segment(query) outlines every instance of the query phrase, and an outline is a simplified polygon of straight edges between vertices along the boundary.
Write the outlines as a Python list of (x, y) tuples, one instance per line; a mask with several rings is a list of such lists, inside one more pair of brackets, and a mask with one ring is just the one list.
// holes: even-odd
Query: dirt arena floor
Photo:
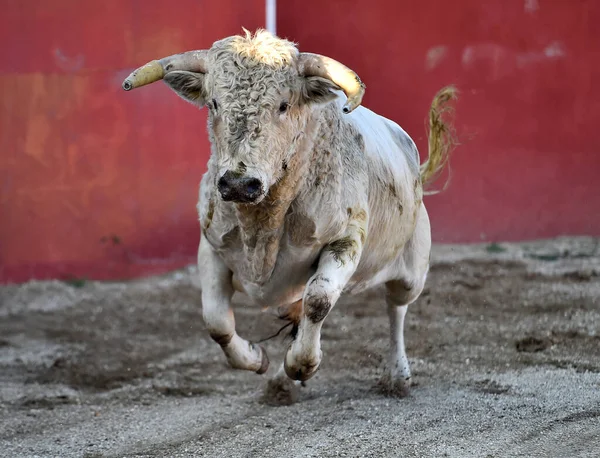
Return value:
[[(388, 346), (388, 324), (381, 290), (343, 299), (326, 320), (323, 332), (323, 361), (320, 371), (301, 390), (294, 405), (272, 406), (261, 399), (267, 377), (227, 368), (219, 346), (210, 341), (202, 323), (196, 268), (133, 282), (38, 282), (0, 287), (0, 456), (5, 457), (410, 457), (600, 457), (600, 240), (585, 237), (517, 244), (435, 247), (427, 289), (407, 313), (407, 348), (415, 380), (409, 396), (401, 399), (385, 396), (379, 386)], [(273, 317), (244, 304), (244, 296), (235, 297), (239, 333), (255, 341), (273, 334), (282, 325)], [(264, 343), (271, 360), (270, 375), (282, 357), (288, 341), (282, 336)]]

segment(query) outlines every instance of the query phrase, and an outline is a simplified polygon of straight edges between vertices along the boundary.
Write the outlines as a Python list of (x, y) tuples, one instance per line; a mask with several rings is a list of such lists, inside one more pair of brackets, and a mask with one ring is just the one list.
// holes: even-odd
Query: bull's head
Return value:
[(217, 165), (216, 180), (219, 191), (224, 200), (248, 203), (258, 203), (264, 198), (272, 185), (281, 179), (295, 151), (295, 146), (306, 126), (314, 107), (328, 102), (337, 97), (333, 90), (342, 90), (348, 96), (342, 112), (349, 113), (361, 103), (365, 86), (353, 71), (333, 59), (316, 54), (298, 52), (294, 44), (261, 30), (253, 38), (247, 31), (245, 37), (235, 36), (218, 41), (208, 50), (191, 51), (155, 60), (135, 70), (122, 84), (127, 91), (162, 79), (182, 98), (200, 107), (209, 106), (209, 135)]

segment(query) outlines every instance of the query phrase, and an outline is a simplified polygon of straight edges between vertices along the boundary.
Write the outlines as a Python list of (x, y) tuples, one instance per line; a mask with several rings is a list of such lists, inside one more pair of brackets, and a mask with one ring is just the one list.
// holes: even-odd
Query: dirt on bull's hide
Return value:
[[(423, 296), (409, 308), (406, 327), (407, 350), (415, 381), (408, 397), (400, 399), (383, 395), (379, 384), (387, 360), (388, 324), (381, 289), (341, 300), (324, 322), (322, 337), (323, 362), (319, 373), (298, 391), (295, 404), (276, 407), (264, 402), (263, 389), (282, 358), (290, 338), (279, 336), (264, 343), (272, 362), (267, 377), (228, 368), (218, 345), (211, 341), (202, 323), (195, 267), (160, 277), (122, 283), (72, 282), (40, 282), (0, 287), (0, 456), (120, 457), (145, 456), (193, 457), (280, 456), (409, 456), (427, 457), (600, 456), (600, 251), (597, 238), (566, 238), (535, 243), (467, 246), (435, 246), (432, 267)], [(235, 308), (239, 334), (255, 341), (274, 335), (284, 322), (245, 303), (244, 296), (235, 294)]]

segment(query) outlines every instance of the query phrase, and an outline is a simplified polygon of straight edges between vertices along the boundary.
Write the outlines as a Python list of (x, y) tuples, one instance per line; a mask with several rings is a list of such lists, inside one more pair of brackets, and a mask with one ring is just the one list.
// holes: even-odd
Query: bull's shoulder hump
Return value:
[(385, 161), (388, 160), (393, 162), (397, 161), (399, 157), (404, 157), (409, 168), (413, 174), (418, 175), (419, 171), (420, 158), (418, 150), (415, 143), (406, 131), (399, 124), (364, 107), (359, 107), (350, 114), (351, 121), (362, 135), (364, 139), (366, 148), (369, 155), (375, 156)]

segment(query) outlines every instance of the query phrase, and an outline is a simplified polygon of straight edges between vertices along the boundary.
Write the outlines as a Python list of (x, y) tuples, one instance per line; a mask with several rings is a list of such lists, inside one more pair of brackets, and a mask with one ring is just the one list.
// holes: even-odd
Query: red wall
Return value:
[(264, 0), (178, 0), (169, 2), (144, 0), (0, 0), (0, 85), (2, 93), (0, 111), (0, 282), (21, 281), (31, 278), (65, 277), (120, 278), (165, 271), (194, 261), (199, 239), (196, 206), (198, 184), (209, 153), (204, 112), (180, 100), (163, 83), (128, 93), (121, 89), (122, 80), (136, 67), (152, 59), (190, 49), (208, 47), (219, 38), (264, 25)]
[[(119, 84), (132, 69), (156, 57), (205, 46), (222, 37), (264, 25), (264, 0), (179, 0), (173, 3), (154, 0), (0, 0), (0, 90), (0, 282), (53, 277), (123, 278), (165, 271), (195, 261), (199, 232), (195, 207), (198, 183), (209, 152), (205, 129), (205, 113), (180, 100), (161, 83), (125, 94)], [(600, 122), (600, 69), (600, 2), (579, 0), (495, 0), (349, 1), (280, 0), (278, 6), (278, 33), (298, 41), (302, 50), (331, 55), (355, 69), (368, 86), (364, 104), (401, 124), (416, 140), (424, 157), (426, 150), (424, 123), (431, 98), (441, 86), (454, 82), (462, 92), (455, 119), (462, 142), (452, 160), (452, 180), (446, 193), (425, 198), (432, 218), (435, 242), (469, 242), (483, 240), (515, 240), (569, 234), (600, 234), (600, 136), (595, 131)]]
[(355, 70), (367, 85), (364, 104), (399, 123), (416, 141), (424, 159), (427, 149), (424, 124), (432, 95), (445, 84), (454, 83), (462, 92), (456, 111), (456, 124), (462, 142), (451, 161), (452, 178), (447, 192), (425, 198), (432, 220), (433, 239), (438, 242), (468, 242), (484, 240), (519, 240), (570, 234), (600, 234), (600, 73), (600, 2), (596, 0), (422, 0), (418, 1), (378, 0), (349, 2), (342, 0), (288, 0), (280, 11), (277, 24), (280, 34), (299, 42), (303, 50), (323, 53), (342, 61)]

